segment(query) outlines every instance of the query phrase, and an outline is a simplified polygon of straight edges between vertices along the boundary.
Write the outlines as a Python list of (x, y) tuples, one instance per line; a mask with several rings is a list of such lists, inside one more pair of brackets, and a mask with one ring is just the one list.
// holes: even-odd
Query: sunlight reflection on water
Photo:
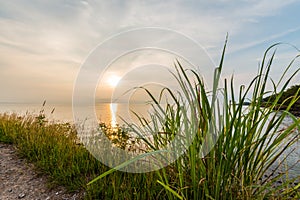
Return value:
[(114, 103), (111, 103), (109, 104), (110, 106), (111, 122), (110, 123), (113, 128), (116, 127), (117, 127), (117, 117), (116, 119), (118, 105)]

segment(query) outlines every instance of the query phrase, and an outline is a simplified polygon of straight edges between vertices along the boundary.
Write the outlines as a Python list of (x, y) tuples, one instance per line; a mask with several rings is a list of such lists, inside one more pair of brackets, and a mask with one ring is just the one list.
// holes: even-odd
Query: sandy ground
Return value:
[(37, 170), (35, 170), (33, 165), (29, 163), (17, 156), (16, 149), (11, 145), (0, 143), (0, 200), (12, 200), (16, 199), (31, 200), (73, 200), (82, 199), (82, 194), (77, 193), (73, 194), (68, 194), (63, 187), (57, 187), (53, 189), (49, 189), (47, 186), (47, 177), (43, 175), (37, 173)]

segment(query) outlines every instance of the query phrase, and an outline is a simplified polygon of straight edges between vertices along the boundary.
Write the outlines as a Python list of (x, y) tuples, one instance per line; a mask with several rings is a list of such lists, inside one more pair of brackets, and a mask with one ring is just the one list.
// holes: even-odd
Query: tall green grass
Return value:
[[(289, 111), (291, 107), (299, 98), (299, 91), (288, 101), (288, 105), (284, 111), (279, 111), (283, 104), (278, 101), (291, 81), (299, 72), (299, 68), (283, 83), (283, 87), (279, 87), (287, 72), (299, 55), (290, 62), (281, 78), (276, 84), (269, 76), (275, 53), (271, 51), (280, 44), (272, 45), (265, 53), (257, 74), (247, 88), (241, 86), (239, 92), (235, 93), (233, 78), (229, 81), (225, 79), (222, 87), (220, 87), (222, 69), (225, 56), (225, 44), (219, 67), (215, 68), (213, 88), (208, 90), (200, 74), (191, 69), (185, 70), (178, 61), (175, 65), (176, 71), (173, 75), (177, 79), (180, 90), (179, 94), (167, 88), (163, 89), (159, 98), (154, 97), (147, 89), (143, 88), (152, 99), (154, 103), (154, 112), (150, 114), (151, 123), (147, 123), (147, 119), (137, 115), (142, 125), (131, 127), (138, 136), (149, 135), (153, 137), (143, 137), (148, 154), (154, 153), (165, 147), (179, 134), (183, 137), (177, 148), (184, 144), (191, 144), (184, 155), (163, 169), (156, 171), (156, 176), (152, 181), (157, 182), (166, 192), (165, 199), (234, 199), (299, 198), (299, 182), (300, 176), (293, 180), (288, 179), (287, 172), (273, 175), (269, 173), (272, 165), (273, 173), (275, 169), (284, 168), (284, 160), (278, 163), (278, 159), (285, 150), (299, 139), (294, 130), (300, 130), (300, 119), (292, 115)], [(160, 106), (161, 97), (165, 94), (169, 95), (175, 103), (169, 104), (165, 107)], [(280, 129), (281, 122), (288, 116), (293, 119), (293, 123), (285, 130)], [(94, 183), (116, 171), (112, 169), (90, 182)], [(266, 96), (276, 94), (276, 99), (266, 102), (262, 101)], [(132, 160), (124, 163), (116, 168), (123, 167), (136, 161)], [(269, 92), (266, 87), (270, 82), (273, 87)], [(283, 180), (283, 185), (275, 184), (279, 180)], [(290, 184), (298, 180), (298, 185)], [(245, 109), (244, 104), (249, 104)], [(178, 153), (175, 149), (173, 153)]]
[[(294, 103), (299, 99), (299, 95), (295, 94), (285, 103), (283, 112), (280, 108), (284, 104), (279, 100), (291, 80), (298, 74), (299, 68), (282, 84), (285, 72), (276, 84), (269, 76), (275, 53), (271, 52), (277, 45), (270, 47), (265, 53), (257, 74), (246, 89), (243, 85), (236, 94), (233, 79), (221, 81), (221, 76), (225, 54), (225, 45), (219, 66), (215, 69), (213, 86), (209, 91), (200, 74), (190, 69), (186, 71), (178, 61), (175, 66), (176, 71), (173, 75), (177, 79), (181, 93), (177, 93), (166, 88), (161, 93), (161, 97), (155, 98), (149, 91), (145, 90), (156, 103), (150, 117), (151, 124), (144, 118), (138, 116), (143, 126), (132, 126), (129, 130), (137, 133), (152, 136), (143, 138), (146, 153), (111, 170), (98, 161), (79, 143), (74, 126), (67, 123), (52, 123), (47, 121), (43, 112), (36, 115), (19, 116), (15, 114), (9, 115), (4, 114), (0, 115), (0, 141), (14, 144), (18, 149), (19, 154), (35, 164), (39, 171), (48, 175), (52, 186), (61, 185), (65, 186), (70, 192), (81, 191), (85, 194), (85, 199), (292, 199), (296, 199), (300, 197), (299, 191), (300, 185), (289, 184), (300, 179), (294, 180), (288, 178), (288, 171), (284, 167), (285, 161), (278, 162), (278, 158), (291, 145), (300, 138), (294, 133), (295, 129), (300, 131), (300, 119), (292, 115), (289, 110)], [(153, 172), (136, 174), (123, 172), (117, 170), (147, 155), (157, 154), (178, 135), (183, 139), (173, 145), (190, 144), (184, 154), (164, 168)], [(112, 131), (113, 143), (121, 148), (126, 149), (128, 136), (125, 129), (116, 129), (101, 123), (99, 127), (109, 137)], [(283, 131), (280, 126), (286, 115), (293, 119), (293, 123)], [(164, 95), (171, 97), (173, 102), (164, 107), (159, 104)], [(283, 168), (285, 173), (271, 174), (274, 167), (279, 169)], [(276, 98), (265, 102), (265, 97), (276, 93)], [(290, 69), (297, 56), (286, 68), (286, 72)], [(272, 84), (273, 90), (266, 90), (267, 84)], [(246, 103), (250, 104), (246, 107), (242, 106)], [(282, 180), (282, 184), (275, 183)]]

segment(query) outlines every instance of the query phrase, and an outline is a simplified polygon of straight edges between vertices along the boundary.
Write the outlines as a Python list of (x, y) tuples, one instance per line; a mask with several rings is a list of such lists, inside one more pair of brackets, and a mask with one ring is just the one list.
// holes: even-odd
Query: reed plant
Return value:
[[(182, 137), (176, 149), (185, 144), (190, 145), (183, 155), (163, 169), (156, 171), (156, 176), (153, 181), (157, 182), (165, 191), (163, 199), (280, 199), (299, 198), (299, 176), (293, 179), (288, 179), (288, 172), (289, 168), (284, 165), (285, 159), (279, 161), (279, 157), (292, 145), (299, 140), (300, 120), (288, 111), (299, 98), (299, 90), (288, 100), (288, 104), (282, 112), (283, 102), (278, 102), (291, 81), (298, 74), (300, 67), (283, 83), (281, 83), (299, 55), (294, 58), (288, 65), (282, 76), (277, 83), (270, 78), (271, 67), (275, 56), (275, 48), (281, 44), (276, 44), (267, 49), (264, 55), (256, 77), (251, 82), (248, 87), (242, 86), (237, 93), (234, 89), (234, 79), (229, 80), (225, 79), (221, 88), (221, 74), (225, 57), (226, 41), (219, 66), (215, 69), (212, 88), (208, 89), (204, 80), (198, 72), (192, 69), (185, 69), (179, 62), (175, 63), (176, 72), (172, 74), (177, 79), (180, 90), (179, 92), (166, 88), (162, 90), (159, 98), (154, 97), (148, 89), (142, 88), (152, 98), (154, 112), (150, 114), (150, 120), (137, 115), (142, 126), (130, 126), (134, 132), (143, 139), (147, 146), (145, 156), (155, 154), (169, 145), (178, 134)], [(98, 180), (110, 175), (119, 169), (135, 162), (136, 158), (102, 174), (90, 183), (94, 184)], [(173, 103), (166, 106), (161, 106), (160, 101), (165, 94), (172, 98)], [(280, 125), (287, 116), (294, 122), (285, 129), (281, 129)], [(266, 95), (274, 95), (277, 97), (271, 101), (264, 102)], [(269, 83), (273, 86), (271, 91), (266, 89)], [(277, 184), (280, 179), (282, 184)], [(279, 169), (284, 169), (278, 173)]]

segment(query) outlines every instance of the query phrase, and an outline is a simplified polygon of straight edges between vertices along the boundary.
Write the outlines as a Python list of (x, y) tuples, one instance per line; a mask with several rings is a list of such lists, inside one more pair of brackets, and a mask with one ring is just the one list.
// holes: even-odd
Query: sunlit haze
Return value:
[[(217, 65), (220, 58), (226, 35), (228, 32), (229, 40), (225, 60), (223, 77), (229, 77), (234, 73), (235, 85), (248, 84), (256, 73), (258, 65), (266, 48), (277, 42), (289, 43), (300, 48), (300, 1), (294, 0), (283, 1), (279, 0), (245, 0), (241, 1), (225, 0), (199, 1), (170, 0), (164, 1), (84, 1), (63, 0), (46, 1), (28, 0), (21, 0), (17, 1), (0, 1), (0, 102), (29, 102), (42, 103), (44, 99), (51, 103), (71, 103), (74, 84), (81, 66), (92, 50), (108, 38), (117, 33), (135, 28), (148, 27), (160, 27), (175, 30), (192, 38), (202, 46)], [(297, 52), (291, 48), (284, 47), (279, 50), (271, 74), (276, 79), (291, 58), (295, 56)], [(109, 93), (122, 81), (120, 76), (112, 75), (106, 78), (106, 89)], [(123, 64), (129, 64), (134, 61), (133, 56), (131, 60), (127, 59)], [(146, 75), (135, 78), (144, 79)], [(107, 49), (111, 52), (115, 49)]]
[(121, 77), (114, 75), (111, 76), (107, 78), (109, 80), (107, 80), (109, 85), (112, 87), (113, 87), (117, 86), (119, 81), (120, 81)]

